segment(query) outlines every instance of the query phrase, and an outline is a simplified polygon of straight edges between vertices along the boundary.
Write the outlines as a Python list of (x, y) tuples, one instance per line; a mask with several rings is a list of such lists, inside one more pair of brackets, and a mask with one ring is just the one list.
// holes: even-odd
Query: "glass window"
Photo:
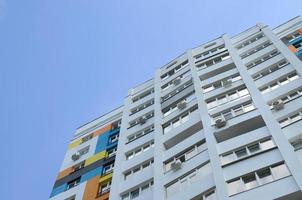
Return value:
[(197, 151), (196, 152), (195, 148), (194, 148), (190, 149), (190, 150), (186, 152), (186, 160), (190, 159), (191, 158), (196, 155)]
[(231, 111), (229, 111), (224, 113), (223, 114), (224, 118), (227, 120), (232, 118), (232, 114)]
[(131, 194), (131, 199), (137, 198), (139, 195), (139, 188), (133, 191), (131, 191), (130, 196)]
[(187, 113), (183, 115), (182, 114), (181, 119), (182, 123), (183, 123), (189, 120), (189, 113)]
[(216, 195), (214, 190), (209, 193), (205, 195), (205, 200), (216, 200)]
[(242, 89), (238, 91), (240, 96), (244, 96), (249, 94), (248, 90), (245, 88), (246, 89)]
[(275, 146), (274, 142), (270, 139), (260, 142), (261, 149), (264, 150), (269, 149)]
[(243, 113), (244, 113), (243, 108), (241, 107), (237, 108), (234, 109), (235, 116), (237, 116)]
[(232, 92), (228, 94), (230, 100), (233, 100), (238, 98), (239, 96), (236, 91), (234, 92)]
[(243, 181), (245, 185), (245, 188), (248, 190), (253, 188), (257, 186), (258, 184), (256, 180), (256, 177), (254, 173), (247, 175), (243, 177), (242, 178)]
[(149, 183), (144, 185), (141, 187), (141, 190), (142, 192), (148, 189), (149, 187)]
[(171, 129), (171, 125), (169, 124), (168, 126), (164, 127), (163, 132), (166, 133), (170, 131)]
[(241, 158), (247, 155), (247, 151), (246, 148), (245, 148), (235, 151), (235, 155), (236, 154), (238, 158)]
[(260, 148), (259, 143), (254, 144), (249, 146), (248, 147), (249, 150), (251, 154), (252, 152), (252, 154), (260, 150)]
[(237, 179), (228, 183), (228, 190), (230, 195), (236, 194), (242, 192), (244, 189), (242, 183), (240, 179)]
[(293, 74), (288, 76), (291, 82), (292, 81), (296, 79), (300, 77), (296, 74)]
[(150, 164), (148, 161), (146, 164), (145, 162), (142, 166), (143, 169), (151, 165)]
[(249, 105), (245, 105), (244, 108), (244, 112), (248, 112), (252, 110), (254, 110), (254, 108), (255, 108), (253, 104), (247, 104)]
[(176, 120), (172, 122), (174, 128), (178, 127), (180, 125), (180, 121), (181, 120), (177, 119)]
[(281, 85), (284, 85), (290, 82), (289, 81), (287, 78), (283, 78), (285, 79), (282, 79), (279, 81)]
[(286, 165), (284, 164), (279, 165), (274, 167), (272, 167), (272, 171), (273, 175), (275, 178), (276, 179), (282, 178), (286, 176), (290, 175), (290, 173)]
[(301, 116), (298, 114), (300, 113), (296, 114), (290, 117), (292, 123), (297, 121), (301, 119)]
[(129, 193), (125, 194), (122, 195), (122, 200), (128, 200), (129, 198)]
[(261, 184), (263, 184), (273, 181), (273, 178), (271, 172), (269, 168), (265, 168), (267, 169), (263, 169), (257, 172), (257, 174), (260, 180)]
[(279, 122), (282, 128), (283, 127), (284, 127), (290, 124), (290, 123), (288, 118), (284, 119), (280, 121)]
[(222, 156), (222, 163), (225, 164), (229, 163), (236, 160), (236, 157), (234, 153), (232, 152), (230, 153), (229, 153), (225, 155)]
[(226, 96), (222, 96), (217, 98), (218, 102), (218, 104), (222, 104), (227, 102), (227, 100)]
[(141, 154), (142, 150), (141, 149), (137, 149), (136, 151), (135, 149), (135, 154), (136, 156), (140, 154)]

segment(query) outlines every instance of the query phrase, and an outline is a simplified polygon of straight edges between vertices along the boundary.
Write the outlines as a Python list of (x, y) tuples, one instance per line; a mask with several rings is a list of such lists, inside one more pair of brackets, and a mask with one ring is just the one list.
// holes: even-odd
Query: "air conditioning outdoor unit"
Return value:
[(186, 100), (183, 100), (177, 104), (177, 108), (181, 110), (185, 108), (186, 108), (187, 102), (186, 104)]
[(173, 81), (174, 86), (176, 86), (180, 84), (181, 83), (181, 79), (182, 78), (178, 77)]
[(71, 157), (73, 161), (75, 161), (79, 159), (80, 158), (80, 154), (81, 153), (77, 152), (76, 153), (71, 156), (73, 157)]
[(140, 118), (139, 121), (140, 125), (142, 125), (146, 123), (147, 119), (147, 118), (148, 117), (144, 116)]
[(282, 109), (284, 106), (284, 102), (280, 99), (277, 100), (272, 103), (272, 105), (275, 111), (276, 109), (276, 111)]
[(215, 122), (215, 127), (218, 128), (224, 127), (226, 124), (226, 120), (225, 119), (221, 117), (221, 118), (216, 119)]
[(180, 169), (182, 164), (183, 163), (179, 160), (176, 160), (172, 162), (171, 165), (171, 169), (174, 171), (176, 171)]
[(223, 82), (223, 86), (226, 88), (231, 86), (232, 84), (232, 79), (229, 79), (221, 81)]

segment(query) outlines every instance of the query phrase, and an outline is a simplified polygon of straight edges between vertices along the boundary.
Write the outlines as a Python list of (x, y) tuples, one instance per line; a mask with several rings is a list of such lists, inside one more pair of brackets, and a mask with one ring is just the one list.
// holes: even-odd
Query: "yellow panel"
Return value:
[(77, 140), (69, 144), (68, 149), (70, 149), (75, 147), (81, 144), (82, 142), (82, 140), (80, 139), (78, 140)]
[(111, 174), (108, 174), (100, 178), (99, 182), (104, 182), (109, 179), (112, 178), (113, 173), (109, 173)]
[(91, 158), (86, 159), (85, 166), (87, 166), (97, 161), (106, 157), (107, 156), (107, 152), (105, 151), (103, 151), (99, 153), (94, 155), (95, 156), (89, 157)]

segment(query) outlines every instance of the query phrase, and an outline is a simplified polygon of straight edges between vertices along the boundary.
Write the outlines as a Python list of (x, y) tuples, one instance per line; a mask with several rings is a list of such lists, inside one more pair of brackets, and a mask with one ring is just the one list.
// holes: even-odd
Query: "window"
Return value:
[(164, 162), (164, 167), (166, 172), (170, 171), (171, 169), (171, 163), (175, 161), (176, 160), (180, 160), (181, 162), (185, 162), (207, 149), (206, 144), (204, 139), (203, 141), (199, 142), (188, 148), (184, 151), (176, 155), (172, 158)]
[(109, 137), (109, 144), (112, 143), (116, 142), (117, 140), (118, 142), (119, 135), (117, 134), (115, 135), (113, 135)]
[[(211, 60), (206, 61), (201, 63), (201, 64), (196, 65), (197, 68), (203, 69), (219, 63), (230, 58), (230, 57), (229, 53), (224, 53), (224, 54), (216, 56), (217, 57), (211, 58)], [(202, 61), (204, 60), (202, 60), (197, 62), (196, 63), (196, 64)]]
[(260, 150), (260, 146), (259, 143), (257, 143), (252, 145), (251, 145), (247, 147), (250, 153), (254, 153), (259, 151)]
[(153, 93), (154, 91), (153, 87), (152, 89), (150, 89), (132, 98), (132, 101), (133, 103), (141, 99), (142, 99), (147, 96)]
[(139, 197), (142, 193), (147, 192), (152, 190), (153, 186), (153, 180), (149, 181), (141, 186), (134, 189), (129, 192), (126, 193), (121, 195), (121, 199), (124, 200), (135, 199)]
[(245, 188), (248, 190), (253, 188), (257, 186), (258, 184), (256, 180), (256, 178), (255, 173), (247, 175), (243, 177), (242, 178), (242, 179), (245, 185)]
[(151, 148), (149, 147), (154, 147), (154, 142), (153, 140), (149, 142), (129, 152), (124, 155), (126, 155), (126, 159), (128, 160), (134, 157), (139, 155), (143, 152), (148, 150), (149, 149)]
[(164, 80), (172, 76), (179, 71), (189, 65), (188, 60), (187, 60), (183, 62), (182, 63), (169, 71), (162, 75), (161, 74), (161, 79)]
[(294, 73), (290, 74), (285, 77), (281, 78), (278, 80), (274, 82), (269, 84), (269, 85), (259, 88), (259, 89), (261, 92), (263, 94), (276, 89), (281, 86), (286, 84), (298, 78), (299, 77), (295, 71)]
[(301, 113), (302, 111), (299, 111), (301, 112), (291, 114), (291, 115), (283, 119), (279, 120), (279, 123), (282, 128), (283, 128), (291, 124), (301, 120), (302, 118)]
[(264, 151), (276, 147), (276, 146), (273, 141), (272, 138), (266, 138), (256, 142), (254, 142), (245, 146), (240, 148), (241, 149), (231, 151), (225, 153), (220, 156), (222, 164), (223, 165), (225, 165), (236, 161), (240, 159), (246, 158), (253, 155)]
[(89, 146), (87, 146), (83, 148), (78, 151), (80, 155), (81, 156), (89, 152)]
[(249, 94), (248, 90), (244, 87), (245, 88), (241, 88), (234, 90), (236, 91), (231, 91), (227, 93), (213, 98), (206, 101), (208, 109), (211, 109), (217, 106), (233, 101), (237, 99), (239, 99), (239, 97), (241, 97), (249, 95)]
[(139, 138), (148, 134), (154, 131), (154, 125), (150, 125), (152, 126), (149, 126), (142, 130), (129, 136), (128, 135), (128, 139), (127, 143), (133, 142), (134, 141)]
[(93, 134), (91, 134), (82, 138), (82, 143), (86, 142), (93, 138)]
[(125, 180), (130, 176), (136, 173), (145, 169), (150, 166), (154, 163), (153, 159), (146, 161), (145, 162), (140, 164), (125, 172), (124, 173), (124, 178)]
[(80, 178), (82, 177), (79, 177), (67, 183), (67, 190), (72, 188), (76, 186), (80, 183)]
[(197, 108), (197, 106), (192, 107), (189, 111), (187, 111), (183, 114), (177, 117), (162, 125), (163, 130), (163, 134), (165, 134), (169, 132), (174, 128), (176, 128), (182, 124), (188, 121), (190, 117), (190, 114), (196, 110)]
[(113, 163), (105, 165), (103, 170), (103, 174), (107, 174), (113, 171), (114, 165), (114, 161)]
[(262, 56), (263, 57), (257, 58), (254, 60), (246, 64), (246, 66), (249, 70), (250, 69), (260, 64), (273, 57), (279, 54), (278, 50), (274, 49), (276, 50), (274, 50), (267, 54)]
[(251, 44), (256, 41), (262, 38), (263, 36), (264, 38), (264, 34), (262, 33), (260, 33), (260, 34), (253, 37), (244, 41), (235, 47), (235, 48), (239, 50), (240, 49), (244, 47), (249, 45), (250, 44)]
[(263, 49), (271, 45), (272, 43), (269, 41), (265, 41), (265, 42), (255, 47), (248, 51), (243, 53), (244, 54), (242, 54), (239, 56), (243, 59)]
[(225, 78), (224, 79), (213, 83), (202, 87), (203, 89), (203, 93), (206, 93), (219, 88), (223, 87), (226, 80), (228, 80), (232, 82), (237, 82), (235, 81), (241, 80), (241, 76), (239, 74), (235, 74), (235, 75)]
[(73, 172), (79, 171), (80, 169), (84, 168), (85, 164), (85, 161), (82, 162), (74, 166), (73, 167)]
[(284, 163), (279, 163), (268, 167), (264, 168), (235, 179), (227, 182), (228, 186), (229, 195), (233, 195), (241, 192), (247, 190), (249, 190), (260, 185), (262, 185), (279, 179), (290, 175), (290, 173), (287, 167)]
[(169, 198), (174, 195), (175, 195), (183, 190), (187, 189), (193, 184), (195, 184), (195, 182), (201, 179), (205, 176), (211, 173), (211, 168), (209, 162), (192, 170), (183, 176), (172, 181), (166, 186), (165, 185), (166, 193), (167, 197)]
[(143, 110), (148, 107), (154, 104), (154, 100), (152, 99), (148, 101), (132, 109), (131, 109), (130, 113), (129, 117), (130, 116), (138, 112)]
[(243, 149), (242, 149), (235, 151), (235, 153), (239, 159), (240, 158), (243, 157), (247, 155), (247, 152), (245, 148)]
[(257, 174), (260, 180), (261, 184), (263, 184), (273, 181), (273, 177), (269, 168), (264, 168), (266, 169), (263, 169), (257, 172)]
[(107, 151), (107, 157), (111, 157), (116, 155), (117, 147), (113, 147), (115, 148), (112, 148), (108, 150)]
[(107, 181), (109, 182), (103, 183), (99, 186), (99, 190), (98, 193), (100, 195), (102, 195), (109, 192), (110, 190), (111, 185), (111, 181)]
[(161, 102), (165, 102), (167, 100), (171, 98), (177, 94), (184, 90), (193, 84), (192, 79), (190, 80), (178, 87), (177, 88), (166, 95), (162, 97), (161, 98)]

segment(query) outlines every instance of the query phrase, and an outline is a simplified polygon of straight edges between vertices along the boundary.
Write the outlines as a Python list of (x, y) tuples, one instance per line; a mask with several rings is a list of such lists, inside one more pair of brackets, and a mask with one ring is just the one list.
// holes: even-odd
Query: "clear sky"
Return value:
[(128, 89), (152, 77), (157, 69), (188, 49), (227, 33), (232, 36), (260, 22), (274, 27), (300, 14), (302, 10), (302, 0), (260, 0), (246, 1), (232, 0), (226, 1), (188, 0), (49, 0), (0, 0), (0, 87), (1, 95), (0, 102), (1, 142), (0, 149), (1, 155), (0, 200), (40, 200), (47, 199), (50, 193), (68, 144), (76, 128), (106, 112), (122, 104)]

